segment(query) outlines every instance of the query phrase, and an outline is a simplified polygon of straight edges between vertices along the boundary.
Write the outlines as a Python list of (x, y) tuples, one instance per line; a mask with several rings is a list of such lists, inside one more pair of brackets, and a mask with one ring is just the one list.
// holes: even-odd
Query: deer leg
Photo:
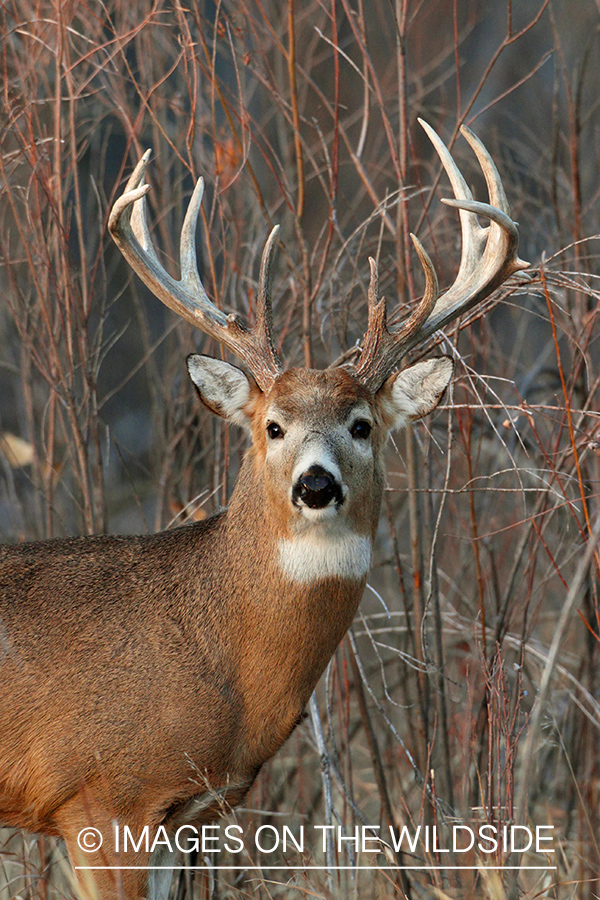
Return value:
[(149, 900), (167, 900), (169, 893), (173, 872), (172, 868), (165, 867), (178, 865), (179, 861), (177, 852), (171, 852), (167, 849), (162, 847), (153, 853), (148, 864), (152, 867), (148, 873), (148, 894)]
[[(115, 843), (114, 815), (94, 803), (87, 794), (83, 796), (78, 795), (65, 803), (55, 815), (56, 824), (65, 841), (70, 861), (74, 869), (81, 897), (87, 900), (140, 900), (149, 896), (148, 875), (149, 855), (145, 847), (133, 851), (130, 847), (125, 855), (121, 853)], [(135, 823), (132, 823), (132, 833), (137, 834)]]

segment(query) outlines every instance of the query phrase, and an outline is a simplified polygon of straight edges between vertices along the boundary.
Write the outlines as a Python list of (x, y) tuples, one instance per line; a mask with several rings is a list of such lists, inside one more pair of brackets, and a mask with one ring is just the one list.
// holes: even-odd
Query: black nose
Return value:
[(338, 505), (344, 501), (341, 489), (334, 476), (322, 467), (318, 465), (314, 465), (302, 474), (294, 486), (292, 492), (292, 500), (297, 506), (299, 502), (312, 509), (321, 509), (328, 506), (334, 499)]

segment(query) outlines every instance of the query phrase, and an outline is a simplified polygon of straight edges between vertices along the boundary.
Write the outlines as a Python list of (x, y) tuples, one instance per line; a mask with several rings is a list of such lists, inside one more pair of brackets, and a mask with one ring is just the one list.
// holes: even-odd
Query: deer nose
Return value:
[(302, 504), (312, 509), (320, 509), (324, 508), (334, 501), (339, 505), (343, 502), (343, 494), (340, 486), (332, 474), (319, 465), (313, 465), (300, 475), (292, 490), (292, 500), (296, 506)]

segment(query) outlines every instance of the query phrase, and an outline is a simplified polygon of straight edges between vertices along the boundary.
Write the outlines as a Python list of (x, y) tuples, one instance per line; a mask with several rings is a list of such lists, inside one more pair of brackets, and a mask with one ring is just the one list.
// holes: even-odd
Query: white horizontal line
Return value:
[(312, 866), (308, 865), (300, 866), (227, 866), (216, 865), (212, 866), (74, 866), (75, 870), (144, 870), (151, 871), (158, 870), (181, 871), (246, 870), (268, 871), (272, 870), (283, 871), (295, 871), (316, 870), (327, 871), (369, 869), (398, 871), (403, 870), (441, 870), (445, 871), (464, 870), (516, 870), (520, 871), (533, 870), (551, 871), (557, 870), (558, 866), (488, 866), (484, 865), (466, 866), (383, 866), (376, 865), (364, 866)]

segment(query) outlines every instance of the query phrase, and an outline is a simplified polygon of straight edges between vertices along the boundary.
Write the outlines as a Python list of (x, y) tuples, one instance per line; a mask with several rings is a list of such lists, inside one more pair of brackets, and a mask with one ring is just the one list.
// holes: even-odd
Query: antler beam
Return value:
[(223, 344), (246, 366), (262, 390), (268, 389), (282, 369), (273, 341), (270, 290), (270, 272), (279, 226), (273, 228), (264, 249), (261, 264), (255, 326), (249, 330), (235, 314), (227, 315), (212, 303), (206, 293), (198, 272), (196, 245), (197, 222), (204, 188), (203, 178), (198, 179), (186, 213), (180, 239), (180, 258), (181, 280), (177, 281), (169, 275), (159, 261), (149, 233), (146, 210), (146, 195), (151, 187), (143, 181), (150, 154), (148, 150), (138, 163), (127, 184), (124, 193), (114, 204), (109, 219), (109, 231), (130, 265), (151, 291), (167, 306), (184, 319)]
[[(462, 240), (461, 260), (455, 283), (439, 296), (437, 277), (431, 260), (416, 237), (411, 236), (425, 274), (426, 284), (424, 295), (413, 313), (394, 331), (388, 330), (385, 300), (379, 297), (377, 265), (370, 259), (371, 276), (368, 297), (368, 325), (359, 359), (353, 368), (358, 377), (375, 392), (410, 349), (493, 293), (509, 276), (529, 265), (517, 256), (518, 235), (516, 223), (512, 220), (499, 173), (483, 144), (468, 128), (460, 129), (478, 157), (488, 188), (490, 203), (474, 201), (466, 182), (444, 143), (428, 124), (419, 120), (434, 145), (452, 185), (455, 197), (442, 202), (459, 209)], [(149, 189), (143, 178), (151, 152), (147, 151), (136, 167), (122, 195), (114, 204), (109, 220), (109, 231), (134, 270), (157, 297), (177, 314), (223, 344), (247, 367), (262, 390), (268, 390), (282, 369), (273, 341), (270, 289), (270, 272), (279, 226), (272, 230), (262, 255), (255, 326), (248, 329), (236, 314), (226, 315), (209, 300), (198, 273), (196, 246), (197, 223), (203, 192), (203, 179), (198, 180), (187, 210), (181, 234), (180, 258), (181, 280), (177, 281), (169, 275), (159, 261), (150, 236), (146, 215), (146, 195)], [(486, 217), (491, 224), (482, 228), (477, 216)]]
[[(424, 296), (411, 316), (394, 333), (387, 330), (385, 301), (378, 297), (376, 263), (370, 259), (371, 279), (368, 298), (368, 326), (355, 372), (373, 391), (378, 389), (408, 351), (417, 344), (423, 342), (436, 331), (476, 305), (492, 293), (512, 274), (530, 265), (517, 256), (518, 234), (517, 225), (511, 218), (508, 204), (499, 174), (493, 161), (481, 141), (464, 125), (461, 132), (473, 149), (480, 163), (488, 188), (490, 203), (474, 201), (466, 182), (444, 143), (428, 124), (419, 119), (439, 155), (453, 188), (455, 198), (441, 201), (459, 210), (462, 240), (462, 253), (458, 274), (452, 286), (438, 298), (436, 276), (432, 262), (418, 240), (411, 235), (425, 273), (426, 287)], [(477, 216), (489, 218), (490, 225), (483, 227), (479, 224)]]

